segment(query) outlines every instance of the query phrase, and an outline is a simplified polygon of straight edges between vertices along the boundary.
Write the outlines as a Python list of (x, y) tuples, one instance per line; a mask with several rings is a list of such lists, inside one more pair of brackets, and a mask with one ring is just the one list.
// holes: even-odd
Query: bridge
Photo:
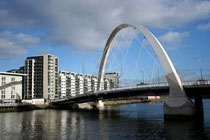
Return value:
[[(180, 78), (171, 60), (163, 47), (159, 41), (148, 29), (141, 25), (137, 26), (134, 26), (130, 24), (121, 24), (115, 28), (109, 37), (106, 43), (101, 60), (98, 75), (97, 91), (93, 93), (90, 92), (65, 99), (50, 102), (55, 105), (69, 105), (77, 103), (82, 103), (92, 101), (98, 101), (99, 104), (103, 104), (103, 99), (108, 99), (120, 97), (136, 96), (163, 95), (168, 95), (167, 101), (164, 104), (164, 116), (181, 116), (188, 117), (193, 116), (198, 112), (196, 111), (197, 105), (202, 105), (202, 96), (208, 97), (209, 89), (210, 88), (209, 81), (206, 85), (192, 84), (187, 85), (181, 82)], [(104, 91), (102, 87), (105, 71), (107, 65), (108, 57), (110, 54), (111, 47), (115, 38), (119, 32), (128, 28), (140, 32), (151, 46), (163, 69), (165, 77), (167, 81), (167, 84), (161, 84), (157, 85), (153, 84), (128, 87), (122, 87), (115, 89), (108, 90)], [(195, 105), (189, 97), (195, 97)], [(124, 58), (121, 60), (124, 61)]]
[[(122, 97), (141, 96), (164, 96), (169, 95), (169, 87), (168, 83), (153, 83), (155, 84), (142, 85), (127, 87), (122, 87), (114, 89), (97, 91), (95, 92), (88, 92), (84, 94), (78, 95), (74, 97), (70, 97), (62, 99), (59, 99), (51, 101), (52, 105), (65, 106), (69, 106), (80, 103), (91, 102), (95, 102), (99, 100), (107, 100)], [(186, 93), (189, 98), (194, 98), (199, 97), (206, 98), (210, 98), (210, 80), (209, 82), (208, 80), (206, 84), (199, 84), (195, 81), (192, 81), (188, 82), (184, 82), (183, 85), (184, 89)]]

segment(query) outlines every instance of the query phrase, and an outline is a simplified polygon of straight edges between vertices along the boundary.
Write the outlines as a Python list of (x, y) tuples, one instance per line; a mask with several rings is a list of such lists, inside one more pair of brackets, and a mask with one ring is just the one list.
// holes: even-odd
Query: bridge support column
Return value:
[(203, 119), (204, 116), (203, 107), (202, 97), (200, 96), (196, 96), (195, 99), (196, 115), (196, 117), (202, 119)]
[(96, 105), (97, 108), (100, 109), (104, 109), (104, 104), (102, 100), (99, 100), (97, 104)]
[[(193, 102), (185, 97), (169, 97), (166, 103), (164, 103), (164, 117), (167, 118), (183, 118), (194, 117), (196, 113), (194, 104), (193, 103)], [(182, 101), (185, 100), (185, 102), (184, 103), (180, 101)]]
[[(196, 113), (195, 105), (194, 104), (186, 95), (184, 90), (182, 86), (179, 86), (182, 84), (177, 84), (176, 79), (176, 75), (172, 73), (173, 74), (170, 74), (166, 75), (166, 77), (170, 87), (169, 88), (169, 96), (167, 100), (164, 104), (164, 117), (167, 118), (185, 118), (194, 117)], [(179, 81), (178, 79), (177, 81)]]

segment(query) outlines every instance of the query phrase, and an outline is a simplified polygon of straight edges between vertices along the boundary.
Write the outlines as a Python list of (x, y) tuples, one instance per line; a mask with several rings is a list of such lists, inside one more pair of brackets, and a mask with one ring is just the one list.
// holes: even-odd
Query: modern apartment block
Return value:
[(110, 83), (110, 85), (109, 85), (111, 89), (114, 88), (120, 87), (119, 86), (119, 77), (118, 73), (114, 72), (112, 73), (105, 73), (105, 76), (104, 77), (110, 80), (111, 80)]
[(97, 85), (98, 77), (96, 76), (91, 76), (91, 91), (94, 91), (92, 92), (97, 91)]
[(27, 57), (25, 61), (24, 72), (27, 76), (24, 80), (24, 98), (27, 99), (35, 99), (40, 98), (49, 99), (53, 99), (58, 98), (58, 59), (57, 57), (53, 55), (47, 54), (48, 55), (35, 56), (31, 57)]
[[(63, 71), (59, 71), (59, 97), (62, 98), (70, 97), (75, 96), (81, 94), (87, 93), (92, 91), (93, 92), (97, 91), (97, 85), (98, 77), (96, 76), (85, 74), (79, 73), (75, 73)], [(119, 86), (117, 85), (119, 80), (113, 78), (118, 78), (118, 74), (114, 73), (110, 74), (106, 74), (109, 75), (105, 78), (104, 79), (102, 83), (102, 90), (108, 90), (114, 88)]]
[(91, 75), (85, 75), (84, 78), (84, 93), (90, 92), (91, 90)]
[(24, 66), (22, 66), (18, 69), (12, 69), (7, 71), (7, 72), (12, 73), (19, 73), (24, 74)]
[(59, 97), (61, 98), (65, 98), (71, 96), (75, 96), (76, 94), (76, 89), (75, 89), (76, 87), (75, 86), (76, 74), (74, 73), (62, 71), (59, 71)]
[(76, 75), (76, 79), (75, 83), (76, 89), (76, 95), (83, 94), (84, 92), (84, 79), (85, 75), (81, 73), (80, 73)]
[(23, 74), (10, 73), (6, 72), (0, 72), (0, 103), (14, 103), (19, 102), (22, 98), (22, 89), (23, 77), (27, 76)]
[(112, 80), (107, 78), (104, 78), (104, 90), (108, 90), (111, 89), (110, 85), (112, 82)]

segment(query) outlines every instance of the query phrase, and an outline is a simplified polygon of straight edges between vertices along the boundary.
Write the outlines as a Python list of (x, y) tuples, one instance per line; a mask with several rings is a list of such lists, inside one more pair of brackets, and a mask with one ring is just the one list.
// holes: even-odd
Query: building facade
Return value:
[(75, 83), (76, 91), (76, 95), (83, 94), (84, 92), (84, 80), (85, 74), (79, 73), (77, 74), (76, 75)]
[(27, 76), (23, 74), (10, 73), (6, 72), (0, 72), (0, 103), (13, 103), (20, 102), (22, 100), (23, 88), (23, 77)]
[(95, 92), (96, 90), (97, 92), (97, 85), (98, 77), (96, 76), (91, 76), (91, 91)]
[(60, 98), (64, 98), (72, 96), (75, 96), (76, 95), (76, 91), (75, 87), (76, 89), (75, 82), (76, 78), (76, 74), (74, 73), (62, 71), (59, 71), (59, 96)]
[(57, 57), (53, 55), (47, 54), (48, 55), (35, 56), (31, 57), (27, 57), (25, 61), (24, 72), (27, 76), (24, 80), (24, 98), (27, 99), (35, 99), (40, 98), (49, 99), (53, 99), (58, 98), (58, 59)]
[[(73, 97), (77, 95), (93, 92), (97, 91), (97, 85), (98, 77), (96, 76), (80, 73), (76, 73), (63, 71), (59, 71), (59, 96), (60, 98)], [(118, 74), (114, 73), (110, 73), (112, 74), (107, 74), (102, 83), (102, 90), (107, 90), (118, 87), (119, 82), (118, 84), (119, 79)]]
[(7, 71), (7, 72), (12, 73), (19, 73), (24, 74), (24, 66), (22, 66), (18, 69), (12, 69)]
[(84, 78), (84, 93), (90, 92), (91, 90), (91, 75), (85, 75)]
[(105, 73), (105, 77), (104, 75), (105, 79), (106, 79), (106, 78), (110, 80), (110, 84), (109, 82), (110, 86), (109, 84), (110, 89), (117, 88), (119, 87), (119, 74), (115, 72), (111, 73)]

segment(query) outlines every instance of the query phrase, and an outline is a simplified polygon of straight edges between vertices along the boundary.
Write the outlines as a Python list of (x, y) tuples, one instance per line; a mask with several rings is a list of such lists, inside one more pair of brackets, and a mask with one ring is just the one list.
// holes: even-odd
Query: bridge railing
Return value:
[[(160, 83), (149, 83), (151, 84), (146, 83), (134, 85), (127, 85), (129, 86), (125, 85), (122, 85), (117, 88), (114, 88), (106, 90), (101, 90), (101, 92), (106, 91), (110, 91), (118, 89), (119, 90), (134, 88), (143, 88), (158, 87), (166, 87), (170, 85), (166, 82), (162, 82)], [(210, 80), (198, 80), (194, 81), (182, 81), (182, 85), (185, 86), (191, 86), (196, 85), (194, 86), (199, 85), (210, 85)]]
[[(146, 83), (137, 85), (123, 86), (119, 86), (118, 88), (114, 88), (106, 90), (94, 91), (85, 92), (84, 94), (80, 94), (75, 96), (63, 98), (61, 99), (57, 99), (51, 100), (51, 102), (53, 101), (57, 102), (55, 101), (62, 101), (62, 100), (64, 101), (70, 98), (75, 98), (89, 95), (94, 94), (98, 94), (111, 91), (120, 90), (127, 90), (137, 88), (145, 88), (160, 87), (167, 87), (170, 85), (166, 82), (163, 82), (159, 83), (152, 83), (148, 84)], [(195, 81), (183, 81), (182, 84), (184, 86), (190, 86), (205, 85), (210, 85), (210, 80), (199, 80)]]
[(185, 86), (198, 85), (210, 85), (210, 80), (198, 80), (194, 81), (185, 81), (181, 83)]

